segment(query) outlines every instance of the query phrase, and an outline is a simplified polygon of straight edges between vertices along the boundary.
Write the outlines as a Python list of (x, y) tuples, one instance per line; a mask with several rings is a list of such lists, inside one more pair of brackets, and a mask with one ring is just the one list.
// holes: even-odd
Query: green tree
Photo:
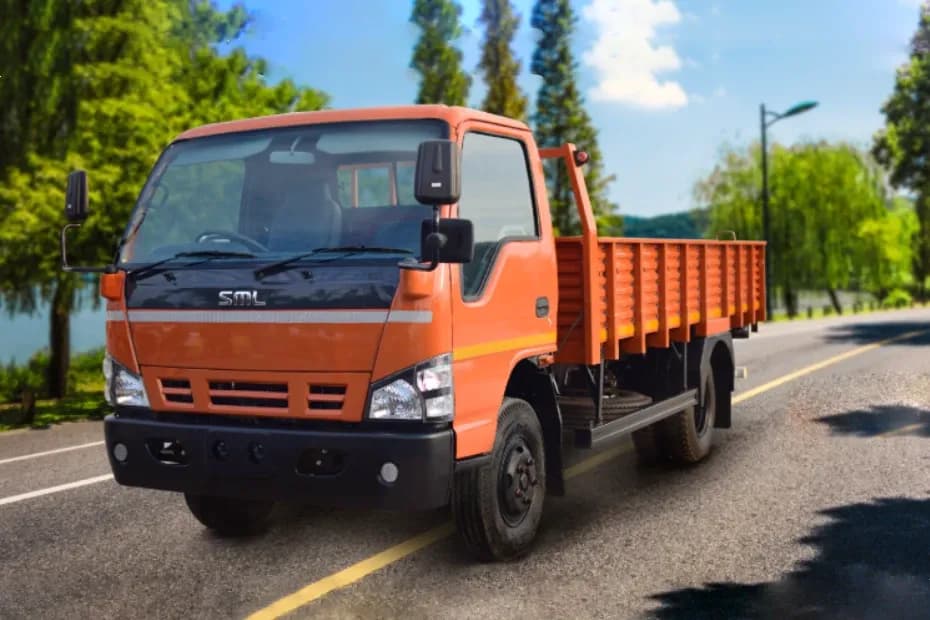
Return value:
[(70, 35), (76, 3), (53, 0), (0, 0), (0, 81), (0, 145), (0, 184), (5, 173), (13, 166), (24, 165), (30, 153), (62, 156), (64, 152), (61, 138), (73, 125), (76, 112), (76, 103), (70, 81), (72, 76)]
[[(249, 58), (240, 49), (221, 57), (211, 46), (220, 39), (239, 34), (246, 23), (240, 6), (227, 13), (216, 10), (210, 2), (178, 0), (90, 0), (80, 3), (48, 3), (53, 7), (68, 5), (72, 11), (52, 21), (43, 11), (27, 17), (35, 20), (34, 31), (51, 22), (58, 29), (44, 36), (56, 44), (47, 47), (64, 58), (47, 77), (25, 65), (28, 80), (19, 75), (8, 92), (16, 98), (27, 98), (26, 85), (54, 90), (64, 107), (73, 106), (73, 116), (61, 122), (49, 147), (27, 146), (0, 174), (0, 300), (9, 312), (33, 312), (41, 302), (50, 305), (48, 390), (56, 398), (66, 393), (69, 359), (69, 319), (80, 298), (78, 291), (87, 282), (59, 271), (57, 233), (61, 225), (64, 183), (69, 169), (88, 169), (93, 208), (91, 216), (69, 246), (73, 262), (97, 263), (109, 260), (150, 167), (168, 141), (181, 130), (193, 124), (298, 109), (314, 109), (326, 104), (326, 97), (317, 91), (299, 88), (289, 81), (269, 86), (264, 80), (265, 61)], [(7, 25), (1, 22), (0, 40)], [(29, 118), (43, 118), (45, 111)]]
[[(883, 251), (875, 245), (895, 237), (890, 233), (877, 237), (875, 227), (885, 227), (898, 215), (889, 210), (890, 203), (879, 168), (868, 155), (847, 144), (811, 143), (788, 149), (775, 145), (770, 155), (770, 207), (771, 231), (766, 257), (772, 264), (772, 283), (780, 292), (790, 315), (797, 313), (797, 293), (804, 288), (827, 291), (837, 311), (842, 311), (836, 291), (855, 286), (868, 289), (880, 296), (890, 281), (900, 277), (900, 263), (896, 254)], [(724, 148), (720, 162), (708, 177), (698, 182), (695, 189), (696, 201), (711, 207), (710, 237), (732, 229), (743, 239), (762, 238), (761, 213), (758, 190), (761, 185), (759, 145), (746, 149)]]
[(914, 272), (917, 283), (918, 294), (922, 299), (926, 297), (925, 281), (930, 274), (930, 158), (927, 153), (930, 148), (930, 4), (925, 2), (921, 7), (917, 31), (912, 38), (909, 61), (898, 69), (893, 92), (881, 109), (886, 119), (886, 126), (876, 134), (873, 149), (874, 156), (891, 171), (890, 180), (895, 187), (907, 189), (914, 193), (918, 228), (914, 237)]
[[(607, 196), (608, 185), (615, 178), (604, 174), (602, 156), (597, 141), (597, 133), (584, 107), (584, 99), (576, 84), (577, 65), (571, 49), (571, 39), (576, 20), (568, 0), (536, 0), (530, 25), (541, 32), (532, 58), (531, 71), (543, 79), (536, 98), (536, 107), (533, 119), (537, 142), (544, 147), (558, 146), (569, 141), (588, 152), (590, 158), (585, 167), (585, 177), (593, 210), (597, 218), (599, 230), (619, 235), (622, 230), (622, 221)], [(560, 235), (578, 234), (580, 228), (568, 174), (562, 161), (546, 163), (551, 208), (554, 225)]]
[(487, 92), (481, 108), (486, 111), (521, 120), (526, 120), (527, 108), (527, 99), (516, 82), (522, 65), (514, 56), (511, 46), (514, 35), (519, 25), (519, 16), (514, 14), (513, 9), (509, 0), (484, 0), (482, 12), (479, 21), (485, 26), (485, 35), (479, 67), (482, 72)]
[(415, 0), (410, 22), (416, 25), (421, 31), (420, 37), (414, 48), (410, 66), (420, 74), (420, 84), (416, 100), (418, 104), (440, 103), (450, 105), (465, 105), (472, 79), (461, 69), (462, 53), (453, 43), (463, 34), (460, 23), (461, 9), (460, 5), (452, 0)]

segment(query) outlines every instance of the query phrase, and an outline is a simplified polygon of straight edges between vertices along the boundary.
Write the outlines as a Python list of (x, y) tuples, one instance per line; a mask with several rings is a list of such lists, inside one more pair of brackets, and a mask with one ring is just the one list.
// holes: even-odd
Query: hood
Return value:
[(314, 265), (300, 267), (257, 281), (253, 274), (253, 268), (221, 268), (173, 269), (136, 280), (132, 275), (127, 276), (126, 295), (127, 317), (139, 365), (226, 370), (282, 371), (371, 372), (385, 323), (392, 320), (389, 309), (400, 279), (396, 265), (350, 265), (342, 262), (337, 266)]

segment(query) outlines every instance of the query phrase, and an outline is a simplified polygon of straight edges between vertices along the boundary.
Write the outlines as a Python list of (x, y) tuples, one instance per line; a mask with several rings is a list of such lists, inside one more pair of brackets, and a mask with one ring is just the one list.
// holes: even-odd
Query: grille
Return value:
[(165, 379), (160, 379), (160, 387), (163, 398), (167, 402), (186, 404), (193, 404), (193, 396), (189, 379)]
[(347, 387), (346, 385), (334, 385), (312, 384), (308, 386), (308, 408), (311, 410), (341, 410), (344, 405)]
[(287, 410), (288, 405), (288, 387), (286, 383), (273, 383), (226, 381), (208, 381), (210, 401), (213, 405), (235, 407), (251, 407)]

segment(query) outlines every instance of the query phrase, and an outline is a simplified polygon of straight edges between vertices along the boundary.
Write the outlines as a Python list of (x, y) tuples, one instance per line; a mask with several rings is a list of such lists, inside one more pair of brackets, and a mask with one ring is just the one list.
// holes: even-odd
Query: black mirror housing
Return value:
[(415, 198), (422, 204), (436, 206), (446, 204), (452, 204), (458, 202), (461, 191), (460, 158), (460, 149), (457, 143), (449, 140), (432, 140), (423, 142), (419, 145), (415, 175)]
[(453, 218), (438, 219), (438, 224), (432, 219), (423, 220), (421, 227), (421, 255), (424, 260), (430, 260), (436, 263), (467, 263), (472, 261), (474, 252), (473, 224), (470, 220)]
[(69, 173), (66, 194), (65, 214), (68, 221), (74, 223), (78, 223), (82, 222), (87, 218), (88, 212), (88, 194), (87, 173), (82, 170), (77, 170)]

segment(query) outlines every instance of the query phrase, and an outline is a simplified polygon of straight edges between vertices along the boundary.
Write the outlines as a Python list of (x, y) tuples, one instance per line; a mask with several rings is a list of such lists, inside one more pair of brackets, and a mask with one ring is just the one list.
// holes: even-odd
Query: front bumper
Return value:
[[(317, 505), (415, 510), (426, 510), (444, 506), (449, 503), (454, 465), (454, 438), (452, 429), (424, 431), (420, 433), (365, 430), (358, 428), (351, 431), (265, 428), (221, 425), (202, 422), (173, 422), (117, 414), (105, 417), (105, 433), (108, 456), (116, 481), (124, 485), (220, 496), (303, 502)], [(382, 464), (392, 462), (397, 468), (397, 479), (390, 483), (381, 477)], [(126, 457), (120, 462), (114, 455), (115, 451)]]

